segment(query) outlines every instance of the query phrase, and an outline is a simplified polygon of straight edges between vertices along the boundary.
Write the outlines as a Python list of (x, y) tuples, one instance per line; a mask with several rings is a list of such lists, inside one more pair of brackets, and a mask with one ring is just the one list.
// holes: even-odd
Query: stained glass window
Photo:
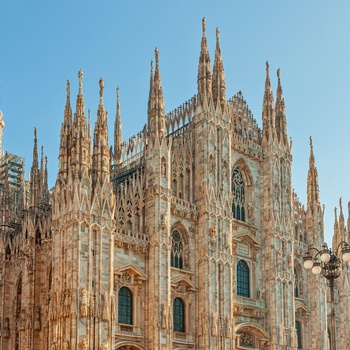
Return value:
[(232, 179), (232, 184), (231, 188), (233, 196), (232, 210), (234, 218), (241, 221), (245, 221), (245, 208), (244, 210), (245, 203), (245, 191), (244, 180), (241, 173), (238, 169), (233, 170)]
[(122, 287), (119, 291), (118, 296), (118, 323), (126, 324), (131, 325), (132, 323), (132, 295), (131, 291), (127, 288), (126, 287)]
[(183, 267), (183, 245), (180, 233), (176, 230), (174, 230), (172, 234), (172, 240), (171, 261), (171, 266), (174, 267), (182, 269)]
[(179, 298), (175, 298), (173, 304), (173, 330), (176, 332), (183, 332), (185, 331), (184, 312), (184, 305), (183, 301)]
[(241, 260), (240, 260), (237, 265), (237, 295), (245, 297), (250, 297), (249, 284), (249, 268), (245, 261)]

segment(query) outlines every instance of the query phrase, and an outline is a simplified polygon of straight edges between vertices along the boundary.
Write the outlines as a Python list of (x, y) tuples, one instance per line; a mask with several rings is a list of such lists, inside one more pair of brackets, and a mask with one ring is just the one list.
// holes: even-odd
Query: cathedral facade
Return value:
[[(197, 78), (198, 88), (196, 95), (166, 115), (161, 80), (158, 49), (155, 53), (155, 67), (151, 66), (147, 124), (139, 133), (127, 140), (122, 139), (119, 91), (117, 97), (113, 148), (108, 141), (107, 114), (103, 102), (104, 84), (100, 79), (100, 99), (93, 134), (86, 116), (83, 89), (83, 71), (78, 71), (79, 85), (74, 115), (71, 108), (70, 85), (67, 80), (67, 96), (60, 136), (58, 173), (54, 189), (48, 189), (47, 161), (42, 148), (40, 160), (35, 129), (32, 166), (29, 180), (24, 180), (24, 164), (21, 158), (8, 153), (2, 154), (0, 167), (0, 350), (84, 350), (223, 349), (287, 350), (308, 349), (329, 350), (329, 303), (328, 286), (323, 278), (309, 273), (303, 266), (303, 256), (310, 245), (321, 247), (323, 240), (323, 208), (319, 199), (318, 177), (311, 138), (306, 206), (301, 204), (292, 188), (292, 143), (287, 134), (286, 112), (279, 70), (276, 99), (271, 88), (269, 66), (267, 62), (261, 129), (240, 92), (230, 98), (226, 98), (226, 84), (218, 31), (213, 67), (210, 62), (204, 19)], [(336, 281), (337, 349), (350, 349), (349, 319), (350, 315), (348, 266), (343, 264), (341, 277)], [(340, 201), (340, 213), (336, 217), (333, 245), (349, 238)], [(0, 156), (4, 123), (0, 116)]]

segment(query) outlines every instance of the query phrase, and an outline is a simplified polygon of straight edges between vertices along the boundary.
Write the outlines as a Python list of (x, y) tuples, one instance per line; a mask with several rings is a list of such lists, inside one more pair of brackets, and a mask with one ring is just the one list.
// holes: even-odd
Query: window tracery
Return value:
[(233, 196), (232, 209), (233, 217), (238, 220), (243, 221), (245, 221), (245, 185), (243, 177), (241, 172), (237, 169), (237, 168), (233, 170), (232, 179), (232, 183), (231, 188)]
[(176, 230), (175, 229), (172, 233), (172, 239), (171, 260), (171, 266), (177, 268), (182, 269), (183, 267), (183, 254), (184, 252), (182, 238), (180, 233)]

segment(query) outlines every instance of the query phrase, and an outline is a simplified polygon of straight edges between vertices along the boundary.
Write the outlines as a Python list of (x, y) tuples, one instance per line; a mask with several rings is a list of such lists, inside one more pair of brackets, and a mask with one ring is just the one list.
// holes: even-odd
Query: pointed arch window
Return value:
[(131, 291), (127, 288), (126, 287), (122, 287), (119, 291), (118, 296), (118, 323), (126, 324), (128, 325), (132, 325), (132, 295)]
[(240, 296), (246, 297), (250, 298), (250, 277), (249, 268), (247, 264), (244, 260), (239, 260), (237, 264), (237, 295)]
[(300, 322), (296, 321), (295, 324), (296, 331), (297, 337), (297, 348), (300, 349), (302, 348), (301, 330), (301, 327)]
[(171, 261), (171, 266), (177, 268), (182, 269), (183, 267), (183, 244), (181, 234), (176, 230), (175, 229), (172, 233), (172, 240)]
[(173, 328), (174, 332), (184, 332), (185, 330), (185, 317), (184, 302), (179, 298), (175, 298), (173, 302)]
[(295, 267), (294, 269), (295, 282), (294, 291), (294, 295), (295, 297), (299, 297), (299, 278), (298, 273)]
[(231, 188), (233, 196), (232, 209), (233, 217), (238, 220), (243, 221), (245, 221), (245, 185), (243, 177), (241, 172), (237, 169), (237, 168), (233, 170), (232, 179), (232, 183)]

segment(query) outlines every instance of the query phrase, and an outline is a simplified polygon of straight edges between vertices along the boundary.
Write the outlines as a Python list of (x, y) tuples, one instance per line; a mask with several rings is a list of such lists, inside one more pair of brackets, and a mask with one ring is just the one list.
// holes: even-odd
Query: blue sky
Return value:
[(260, 126), (266, 59), (269, 63), (274, 92), (277, 84), (276, 70), (280, 68), (287, 111), (288, 133), (293, 139), (293, 185), (302, 202), (306, 204), (306, 186), (309, 152), (309, 136), (313, 135), (314, 149), (319, 176), (321, 202), (326, 205), (325, 224), (328, 243), (333, 232), (334, 207), (339, 205), (339, 198), (343, 196), (343, 207), (347, 212), (347, 203), (350, 199), (348, 143), (350, 124), (350, 1), (271, 1), (254, 0), (236, 1), (193, 1), (189, 0), (167, 1), (138, 0), (116, 1), (12, 1), (0, 2), (0, 108), (3, 112), (6, 125), (3, 138), (4, 148), (8, 151), (25, 157), (28, 172), (32, 160), (33, 128), (38, 127), (38, 145), (43, 145), (49, 158), (49, 185), (54, 186), (58, 164), (59, 132), (64, 110), (66, 78), (71, 81), (72, 101), (74, 107), (78, 85), (77, 71), (82, 68), (84, 72), (83, 87), (86, 107), (91, 109), (92, 122), (94, 123), (99, 99), (99, 78), (103, 75), (105, 82), (104, 99), (109, 118), (110, 143), (112, 139), (116, 97), (115, 87), (120, 86), (121, 108), (124, 140), (141, 130), (146, 120), (150, 62), (154, 57), (154, 48), (158, 47), (160, 54), (160, 66), (167, 113), (177, 107), (196, 93), (197, 68), (201, 35), (201, 20), (205, 15), (207, 22), (207, 34), (212, 63), (214, 58), (215, 30), (219, 26), (228, 97), (241, 90)]

